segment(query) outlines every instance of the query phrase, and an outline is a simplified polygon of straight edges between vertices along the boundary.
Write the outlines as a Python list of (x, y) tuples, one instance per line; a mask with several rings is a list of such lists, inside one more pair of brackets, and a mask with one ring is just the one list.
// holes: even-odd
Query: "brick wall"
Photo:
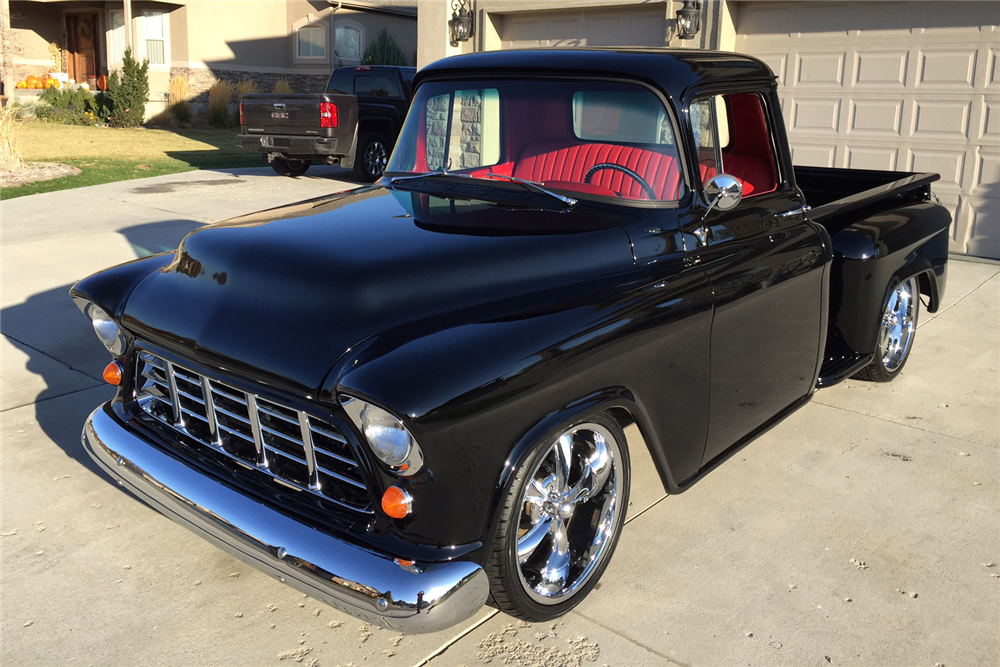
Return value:
[(278, 79), (287, 79), (295, 93), (319, 93), (325, 91), (330, 75), (308, 75), (247, 72), (230, 70), (176, 67), (171, 69), (171, 76), (187, 74), (192, 100), (196, 102), (207, 102), (207, 91), (217, 80), (227, 79), (234, 83), (244, 79), (248, 79), (256, 83), (260, 93), (271, 93)]

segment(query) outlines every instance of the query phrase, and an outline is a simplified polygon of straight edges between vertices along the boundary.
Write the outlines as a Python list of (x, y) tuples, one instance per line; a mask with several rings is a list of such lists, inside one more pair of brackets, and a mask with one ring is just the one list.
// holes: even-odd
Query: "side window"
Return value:
[(703, 185), (718, 173), (728, 173), (741, 181), (745, 198), (776, 191), (779, 180), (768, 121), (763, 102), (757, 94), (748, 93), (702, 97), (690, 106), (690, 118), (698, 153), (700, 174)]
[(429, 170), (447, 169), (454, 170), (495, 165), (500, 160), (500, 113), (499, 94), (496, 88), (457, 90), (454, 95), (446, 94), (428, 98), (426, 113), (426, 162)]

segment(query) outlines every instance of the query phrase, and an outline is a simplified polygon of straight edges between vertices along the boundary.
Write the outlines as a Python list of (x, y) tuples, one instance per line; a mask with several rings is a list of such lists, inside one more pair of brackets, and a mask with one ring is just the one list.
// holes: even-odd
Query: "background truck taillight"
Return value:
[(334, 103), (326, 102), (321, 102), (320, 106), (321, 128), (338, 128), (338, 114), (337, 107)]
[(240, 124), (241, 126), (245, 125), (244, 120), (244, 108), (242, 98), (239, 103), (239, 116)]

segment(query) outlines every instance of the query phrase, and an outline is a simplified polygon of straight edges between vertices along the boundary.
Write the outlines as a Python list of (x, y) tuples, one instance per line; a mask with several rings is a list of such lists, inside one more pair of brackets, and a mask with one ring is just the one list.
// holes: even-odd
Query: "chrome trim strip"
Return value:
[(315, 530), (198, 472), (127, 430), (115, 417), (110, 403), (96, 409), (84, 426), (82, 438), (85, 449), (100, 467), (150, 506), (235, 557), (318, 600), (351, 615), (398, 632), (421, 633), (442, 630), (472, 617), (486, 602), (489, 591), (488, 577), (479, 565), (466, 561), (420, 564), (421, 571), (406, 570), (394, 563), (392, 558), (346, 543), (333, 535)]
[(246, 396), (250, 420), (250, 424), (253, 435), (253, 439), (257, 454), (257, 466), (263, 468), (267, 468), (269, 464), (261, 430), (255, 395), (247, 393)]
[(213, 439), (211, 445), (215, 447), (221, 447), (221, 437), (219, 431), (214, 400), (212, 394), (211, 379), (207, 376), (202, 374), (201, 379), (203, 394), (205, 399), (204, 404), (206, 408), (206, 414), (210, 433)]
[(310, 417), (305, 413), (299, 410), (298, 415), (298, 419), (301, 432), (302, 442), (304, 446), (309, 476), (309, 487), (316, 490), (320, 488), (315, 454), (310, 425)]
[(178, 393), (174, 372), (173, 365), (170, 361), (164, 360), (165, 367), (164, 371), (167, 379), (172, 407), (172, 412), (175, 426), (183, 429), (185, 426), (180, 408)]

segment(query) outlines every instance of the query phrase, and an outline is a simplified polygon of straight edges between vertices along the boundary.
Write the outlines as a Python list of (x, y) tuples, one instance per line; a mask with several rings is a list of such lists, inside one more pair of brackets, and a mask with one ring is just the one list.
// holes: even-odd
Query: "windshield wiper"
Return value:
[(504, 180), (520, 184), (525, 186), (532, 190), (546, 194), (572, 207), (577, 204), (577, 200), (569, 197), (558, 194), (542, 186), (540, 183), (506, 175), (500, 174), (490, 171), (485, 176), (489, 178)]
[(436, 176), (444, 176), (472, 181), (495, 179), (519, 184), (534, 192), (544, 194), (559, 201), (569, 208), (573, 207), (578, 203), (576, 199), (560, 195), (543, 187), (538, 183), (493, 172), (486, 172), (485, 177), (475, 177), (468, 174), (451, 172), (444, 167), (440, 169), (425, 173), (391, 178), (388, 184), (389, 188), (401, 182), (428, 178)]

